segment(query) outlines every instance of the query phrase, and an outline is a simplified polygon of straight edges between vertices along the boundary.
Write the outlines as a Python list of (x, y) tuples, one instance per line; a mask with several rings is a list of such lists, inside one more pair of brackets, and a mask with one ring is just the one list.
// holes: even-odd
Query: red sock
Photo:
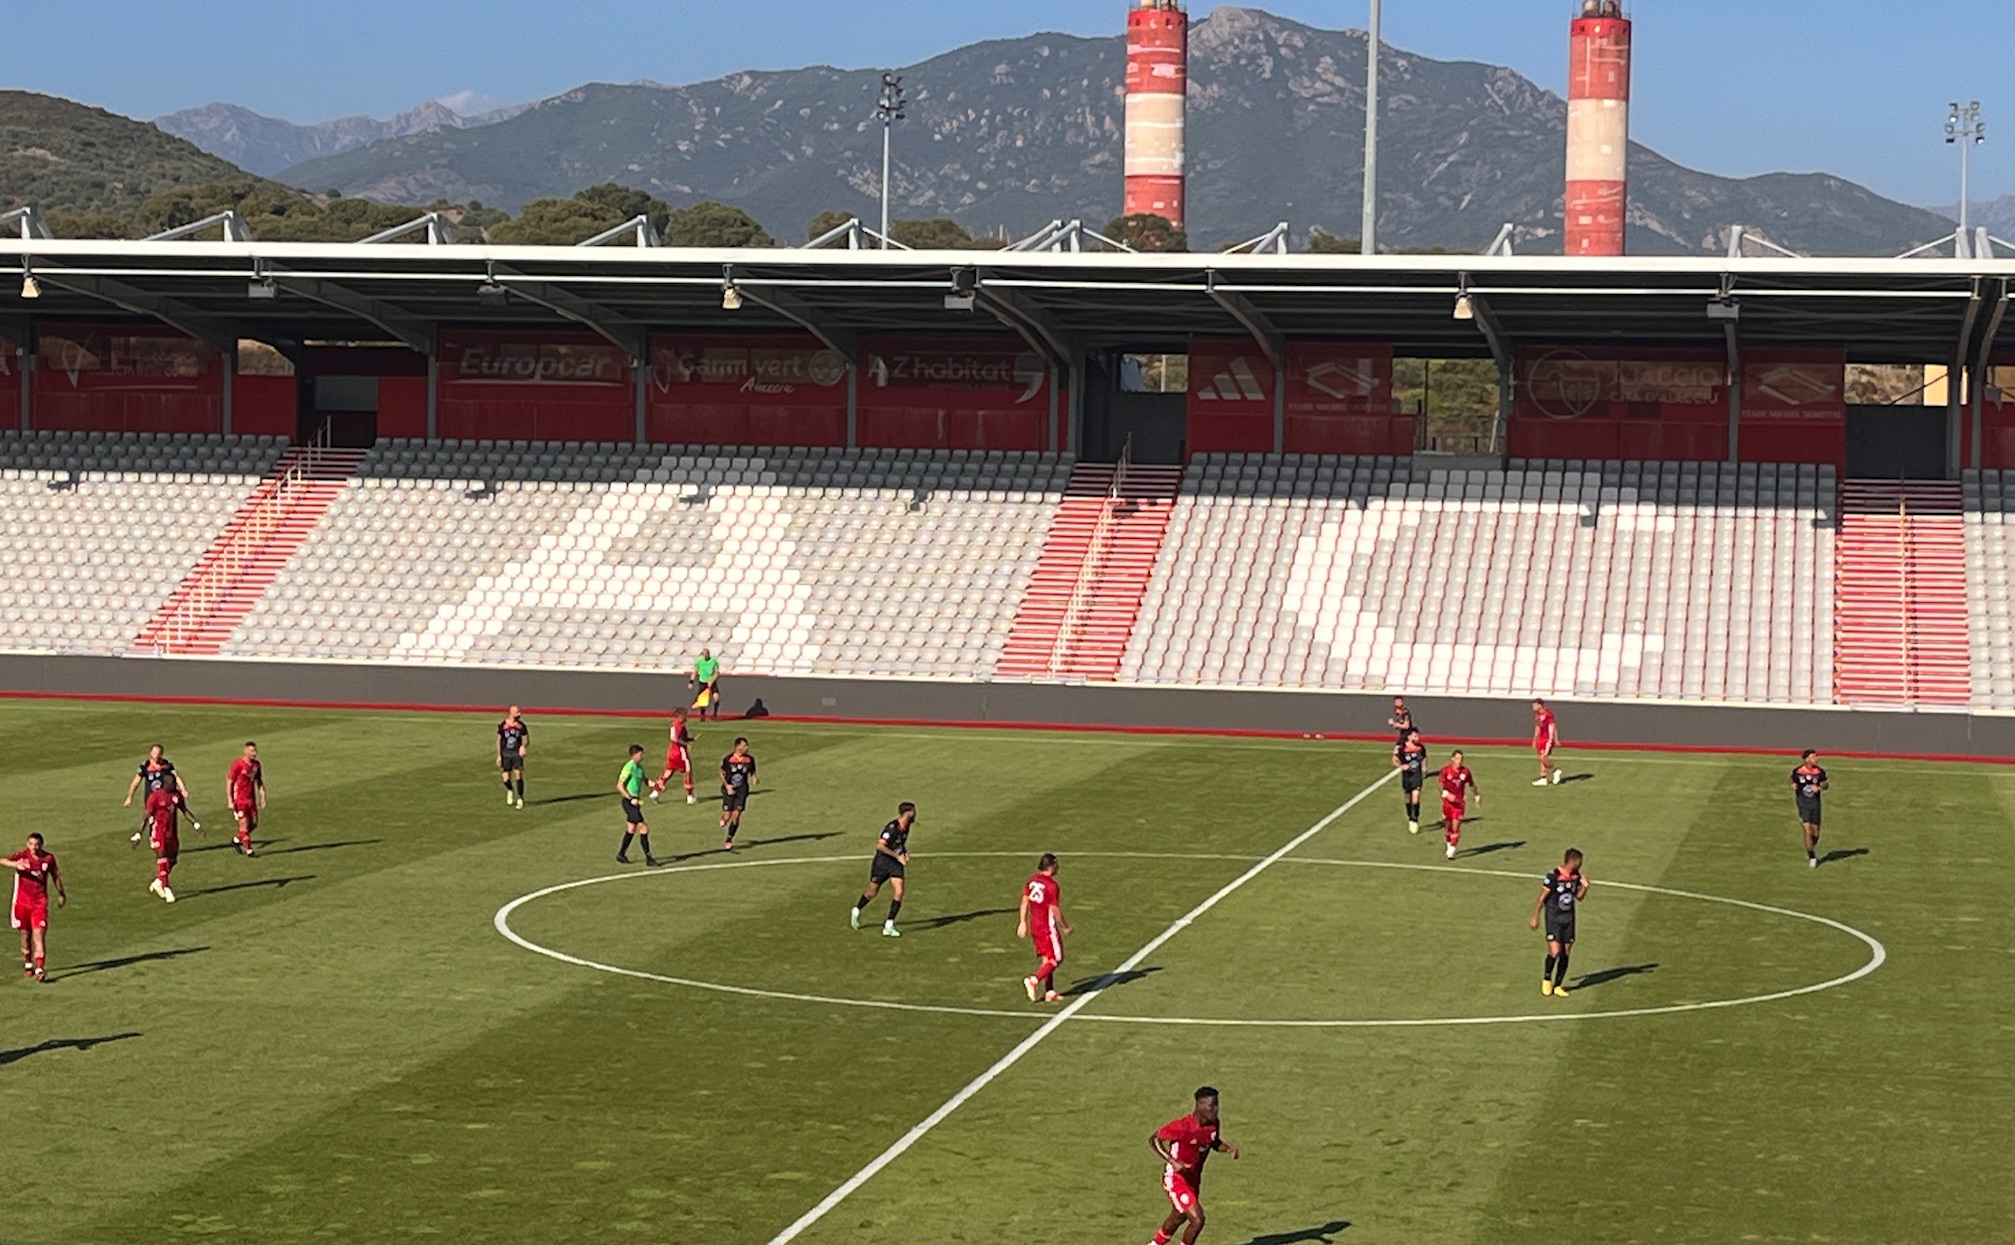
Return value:
[(1173, 1239), (1171, 1234), (1165, 1232), (1157, 1231), (1153, 1239), (1154, 1245), (1169, 1245), (1169, 1242)]
[(1445, 836), (1448, 846), (1457, 846), (1460, 841), (1460, 822), (1452, 822), (1448, 825)]
[(690, 796), (695, 793), (694, 785), (689, 777), (684, 783), (684, 789), (686, 794)]
[(45, 956), (37, 954), (34, 958), (34, 965), (35, 969), (38, 973), (43, 971), (45, 967)]
[(161, 885), (167, 886), (173, 866), (165, 858), (157, 859), (157, 878)]

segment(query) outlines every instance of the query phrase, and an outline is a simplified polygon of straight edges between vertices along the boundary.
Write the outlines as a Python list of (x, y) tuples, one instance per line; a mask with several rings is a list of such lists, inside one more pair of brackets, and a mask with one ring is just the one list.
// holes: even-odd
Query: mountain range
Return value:
[[(439, 126), (304, 161), (277, 174), (286, 183), (405, 203), (478, 200), (508, 209), (610, 180), (648, 191), (677, 206), (714, 198), (749, 209), (782, 238), (800, 237), (813, 214), (833, 208), (872, 216), (878, 191), (881, 134), (872, 114), (880, 73), (820, 66), (775, 72), (746, 72), (687, 86), (589, 84), (487, 125)], [(950, 216), (978, 232), (1028, 233), (1052, 218), (1108, 219), (1122, 198), (1124, 39), (1041, 35), (970, 45), (904, 69), (911, 112), (895, 133), (894, 209), (897, 216)], [(1281, 220), (1354, 236), (1361, 190), (1366, 34), (1313, 28), (1249, 8), (1221, 7), (1192, 27), (1189, 106), (1190, 234), (1199, 246), (1252, 237)], [(1505, 222), (1515, 224), (1522, 250), (1558, 251), (1564, 167), (1565, 101), (1510, 69), (1478, 63), (1441, 61), (1385, 49), (1381, 240), (1387, 247), (1481, 248)], [(1950, 231), (1950, 221), (1828, 174), (1774, 174), (1734, 180), (1686, 168), (1639, 144), (1632, 144), (1629, 242), (1634, 253), (1719, 253), (1736, 224), (1783, 246), (1811, 254), (1890, 254)]]
[(237, 104), (217, 103), (160, 116), (153, 124), (166, 133), (187, 140), (251, 173), (269, 177), (313, 158), (336, 155), (388, 139), (495, 124), (523, 112), (525, 104), (466, 114), (457, 108), (468, 96), (431, 100), (387, 120), (361, 115), (305, 125), (265, 116)]

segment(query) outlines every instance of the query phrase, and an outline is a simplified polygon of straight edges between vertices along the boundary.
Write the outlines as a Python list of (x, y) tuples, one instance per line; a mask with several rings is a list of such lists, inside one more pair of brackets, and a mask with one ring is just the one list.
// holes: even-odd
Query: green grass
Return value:
[[(1049, 1013), (1025, 1004), (1012, 910), (1036, 853), (1059, 851), (1074, 937), (1065, 980), (1093, 979), (1386, 772), (1384, 751), (1365, 745), (752, 725), (764, 786), (746, 819), (747, 867), (720, 868), (712, 809), (654, 807), (657, 850), (681, 868), (553, 894), (519, 909), (513, 928), (539, 944), (617, 967), (782, 992), (1007, 1012), (1006, 1016), (870, 1009), (718, 993), (584, 969), (519, 949), (491, 927), (501, 904), (544, 886), (611, 873), (620, 818), (609, 792), (626, 743), (663, 738), (656, 722), (536, 718), (527, 810), (506, 810), (490, 768), (491, 717), (7, 702), (0, 795), (12, 836), (42, 828), (62, 860), (74, 903), (53, 922), (52, 985), (0, 982), (0, 1110), (15, 1126), (16, 1175), (38, 1194), (13, 1200), (0, 1239), (73, 1243), (221, 1240), (765, 1242), (1032, 1032)], [(1979, 1242), (2006, 1234), (2015, 1194), (1998, 1174), (2015, 1145), (2011, 770), (1838, 761), (1826, 847), (1868, 852), (1806, 870), (1777, 759), (1609, 754), (1568, 759), (1589, 780), (1534, 791), (1525, 754), (1472, 756), (1487, 797), (1467, 841), (1498, 848), (1444, 869), (1436, 836), (1408, 837), (1390, 785), (1179, 933), (800, 1239), (836, 1242), (1146, 1241), (1163, 1207), (1145, 1136), (1216, 1082), (1242, 1162), (1213, 1161), (1207, 1193), (1214, 1242)], [(1285, 1028), (1113, 1023), (1094, 1018), (1365, 1020), (1623, 1012), (1785, 990), (1850, 973), (1869, 957), (1854, 937), (1792, 917), (1603, 885), (1608, 880), (1672, 888), (1828, 916), (1882, 940), (1888, 964), (1852, 985), (1753, 1006), (1612, 1019), (1468, 1026)], [(172, 908), (154, 900), (119, 797), (145, 744), (168, 742), (212, 833), (187, 835)], [(1607, 978), (1559, 1002), (1538, 996), (1539, 942), (1525, 927), (1537, 879), (1572, 842), (1594, 877), (1573, 973)], [(923, 806), (900, 942), (845, 927), (873, 835), (901, 797)], [(246, 736), (260, 740), (273, 796), (258, 860), (223, 851), (222, 770)], [(718, 757), (732, 731), (708, 725), (698, 755)]]

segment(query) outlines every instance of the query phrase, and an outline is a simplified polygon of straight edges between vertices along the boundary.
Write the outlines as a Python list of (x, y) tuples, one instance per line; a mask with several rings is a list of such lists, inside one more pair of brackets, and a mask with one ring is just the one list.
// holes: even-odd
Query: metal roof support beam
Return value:
[(804, 328), (828, 348), (844, 357), (852, 367), (859, 363), (859, 340), (856, 332), (830, 324), (821, 313), (793, 295), (773, 287), (751, 288), (736, 281), (732, 264), (723, 268), (723, 290), (735, 293), (744, 301), (751, 302)]
[(23, 264), (39, 282), (99, 300), (135, 315), (153, 318), (226, 354), (233, 354), (237, 350), (238, 334), (235, 325), (207, 316), (175, 300), (151, 294), (121, 282), (101, 277), (67, 274), (63, 270), (30, 264), (25, 256)]
[(388, 229), (359, 240), (355, 245), (371, 245), (391, 242), (425, 229), (427, 245), (450, 245), (453, 241), (448, 221), (440, 212), (430, 212), (405, 224)]
[[(261, 265), (256, 275), (272, 280), (279, 287), (299, 296), (368, 321), (414, 351), (426, 356), (434, 355), (437, 343), (434, 327), (406, 317), (395, 308), (321, 279), (294, 276), (282, 269)], [(406, 230), (414, 229), (420, 222), (416, 222)]]
[(624, 351), (627, 358), (637, 367), (649, 366), (648, 329), (642, 324), (611, 313), (597, 304), (561, 287), (507, 271), (492, 264), (489, 268), (489, 281), (508, 289), (512, 294), (589, 329)]
[(1970, 383), (1970, 428), (1968, 460), (1976, 471), (1982, 467), (1984, 404), (1985, 391), (1991, 374), (1993, 351), (2009, 307), (2011, 291), (2009, 279), (2003, 278), (1998, 283), (1995, 304), (1976, 355)]
[(44, 240), (53, 240), (53, 233), (36, 207), (29, 205), (0, 214), (0, 229), (17, 232), (23, 241)]
[(1045, 355), (1066, 368), (1079, 367), (1084, 355), (1083, 344), (1039, 310), (1013, 294), (992, 290), (980, 278), (975, 285), (976, 301), (1005, 326), (1016, 332), (1036, 353)]
[(662, 245), (662, 241), (656, 228), (647, 215), (639, 215), (624, 223), (581, 242), (576, 245), (584, 248), (602, 246), (629, 237), (633, 237), (634, 245), (640, 248), (654, 248)]
[(255, 238), (241, 216), (235, 211), (227, 210), (186, 225), (170, 229), (144, 238), (144, 242), (161, 242), (187, 239), (214, 226), (222, 226), (224, 242), (253, 242)]
[(1511, 256), (1515, 255), (1514, 242), (1515, 244), (1516, 226), (1512, 223), (1505, 223), (1494, 239), (1485, 249), (1483, 253), (1486, 257)]
[[(1983, 281), (1975, 277), (1959, 339), (1955, 345), (1947, 386), (1947, 468), (1949, 476), (1956, 477), (1960, 469), (1962, 390), (1972, 352), (1973, 337), (1984, 301)], [(1965, 239), (1962, 233), (1957, 235), (1964, 244)]]
[(1474, 322), (1484, 337), (1498, 366), (1500, 391), (1495, 443), (1509, 454), (1508, 433), (1515, 395), (1516, 365), (1515, 347), (1489, 302), (1481, 295), (1468, 292), (1468, 275), (1461, 274), (1461, 296), (1468, 299)]
[(1278, 372), (1285, 367), (1285, 335), (1259, 310), (1242, 295), (1219, 288), (1216, 272), (1206, 273), (1206, 289), (1213, 301), (1236, 321), (1256, 342), (1269, 362)]

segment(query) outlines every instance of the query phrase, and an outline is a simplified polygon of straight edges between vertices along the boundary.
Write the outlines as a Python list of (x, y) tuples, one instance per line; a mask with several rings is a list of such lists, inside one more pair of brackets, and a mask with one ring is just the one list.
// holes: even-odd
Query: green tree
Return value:
[(774, 247), (776, 243), (759, 222), (739, 208), (711, 201), (672, 212), (666, 227), (661, 231), (666, 245), (694, 247)]
[(1165, 217), (1151, 212), (1117, 216), (1107, 223), (1103, 231), (1104, 235), (1130, 247), (1135, 251), (1163, 253), (1183, 252), (1189, 250), (1189, 240), (1185, 231), (1176, 227)]
[(1310, 231), (1308, 249), (1311, 254), (1360, 254), (1362, 249), (1361, 239), (1347, 238), (1327, 232), (1319, 226)]
[(892, 221), (889, 232), (894, 241), (916, 250), (947, 249), (1000, 249), (1002, 244), (997, 239), (977, 237), (953, 220), (946, 218), (930, 219), (907, 219)]
[(127, 223), (116, 215), (103, 211), (56, 209), (47, 214), (47, 223), (56, 237), (66, 239), (120, 239), (128, 237), (131, 231)]
[(808, 225), (806, 237), (809, 242), (844, 225), (850, 220), (858, 218), (856, 213), (833, 210), (823, 210), (813, 217)]

